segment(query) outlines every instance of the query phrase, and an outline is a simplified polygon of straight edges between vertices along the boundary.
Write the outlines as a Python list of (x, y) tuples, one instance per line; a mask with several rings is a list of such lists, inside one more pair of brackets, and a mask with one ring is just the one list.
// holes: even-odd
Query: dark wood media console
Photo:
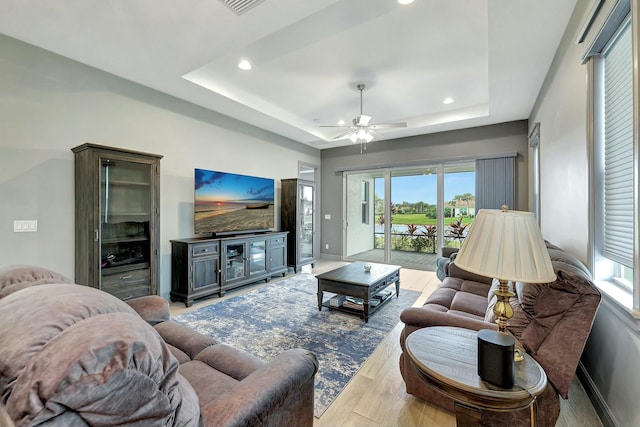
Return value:
[(271, 277), (278, 274), (285, 276), (288, 271), (287, 261), (286, 232), (266, 232), (268, 233), (248, 234), (217, 238), (195, 238), (171, 240), (172, 248), (171, 286), (170, 299), (174, 301), (183, 301), (187, 307), (191, 306), (194, 300), (216, 294), (223, 296), (226, 291), (261, 280), (270, 281)]

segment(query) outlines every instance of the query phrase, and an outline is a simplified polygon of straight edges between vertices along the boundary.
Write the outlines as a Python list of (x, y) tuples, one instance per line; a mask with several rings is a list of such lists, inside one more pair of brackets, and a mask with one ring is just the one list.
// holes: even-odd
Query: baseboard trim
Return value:
[(323, 253), (320, 254), (320, 259), (334, 261), (341, 261), (343, 260), (342, 256), (338, 255), (329, 254)]
[(576, 372), (587, 394), (603, 424), (606, 427), (620, 427), (602, 395), (599, 391), (586, 369), (580, 361)]

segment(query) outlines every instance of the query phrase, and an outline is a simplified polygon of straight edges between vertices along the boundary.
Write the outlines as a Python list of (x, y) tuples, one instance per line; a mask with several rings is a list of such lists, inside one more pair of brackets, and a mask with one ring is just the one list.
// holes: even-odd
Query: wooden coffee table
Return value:
[(532, 406), (537, 398), (547, 387), (547, 378), (543, 369), (532, 357), (525, 353), (524, 360), (515, 363), (515, 381), (512, 389), (503, 389), (482, 381), (477, 373), (477, 331), (453, 327), (427, 327), (411, 333), (405, 341), (406, 352), (418, 374), (423, 380), (432, 385), (454, 400), (455, 413), (458, 426), (473, 426), (480, 425), (480, 410), (504, 411), (516, 411)]
[[(360, 262), (354, 262), (342, 267), (316, 276), (318, 283), (318, 309), (322, 310), (323, 305), (329, 308), (362, 316), (367, 323), (369, 316), (391, 298), (388, 298), (376, 306), (370, 307), (370, 302), (376, 294), (395, 283), (395, 294), (399, 297), (400, 282), (399, 273), (401, 266)], [(323, 303), (324, 291), (363, 299), (363, 310), (361, 311), (339, 306), (332, 306), (328, 303)], [(364, 270), (365, 265), (370, 265), (371, 269), (368, 273)]]

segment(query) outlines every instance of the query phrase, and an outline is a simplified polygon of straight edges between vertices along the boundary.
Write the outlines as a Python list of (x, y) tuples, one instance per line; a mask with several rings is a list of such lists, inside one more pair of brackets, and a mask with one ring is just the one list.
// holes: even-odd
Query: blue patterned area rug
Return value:
[[(399, 299), (394, 296), (369, 318), (366, 324), (360, 317), (324, 308), (318, 312), (317, 301), (317, 280), (313, 274), (298, 274), (268, 286), (174, 317), (175, 321), (225, 343), (253, 354), (264, 360), (270, 360), (287, 348), (305, 348), (315, 353), (319, 361), (319, 370), (315, 380), (315, 416), (319, 417), (343, 389), (388, 333), (399, 321), (400, 312), (414, 303), (421, 293), (414, 291), (401, 289)], [(333, 295), (325, 291), (325, 301)]]

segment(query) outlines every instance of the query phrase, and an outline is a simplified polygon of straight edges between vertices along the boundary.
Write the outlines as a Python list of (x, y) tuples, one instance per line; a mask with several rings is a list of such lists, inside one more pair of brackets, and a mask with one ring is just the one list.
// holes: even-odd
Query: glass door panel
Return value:
[(391, 201), (390, 205), (391, 215), (390, 240), (390, 263), (411, 268), (430, 269), (435, 269), (435, 255), (437, 251), (437, 204), (438, 166), (391, 171)]
[(262, 273), (266, 271), (266, 240), (254, 240), (250, 242), (250, 249), (249, 267), (250, 275)]
[(443, 213), (444, 223), (443, 246), (452, 247), (459, 247), (475, 217), (475, 163), (462, 163), (464, 164), (448, 165), (444, 167), (444, 202)]
[(223, 250), (225, 254), (226, 265), (225, 266), (226, 280), (229, 281), (236, 279), (243, 279), (245, 276), (245, 242), (225, 242), (223, 245)]
[(101, 275), (139, 269), (149, 268), (150, 255), (150, 224), (152, 212), (151, 203), (151, 187), (152, 168), (151, 164), (102, 158), (100, 192), (100, 236), (101, 250)]
[(300, 243), (299, 252), (301, 261), (305, 259), (313, 258), (314, 230), (314, 207), (315, 189), (313, 185), (305, 184), (299, 184), (300, 204), (299, 208), (300, 222)]

